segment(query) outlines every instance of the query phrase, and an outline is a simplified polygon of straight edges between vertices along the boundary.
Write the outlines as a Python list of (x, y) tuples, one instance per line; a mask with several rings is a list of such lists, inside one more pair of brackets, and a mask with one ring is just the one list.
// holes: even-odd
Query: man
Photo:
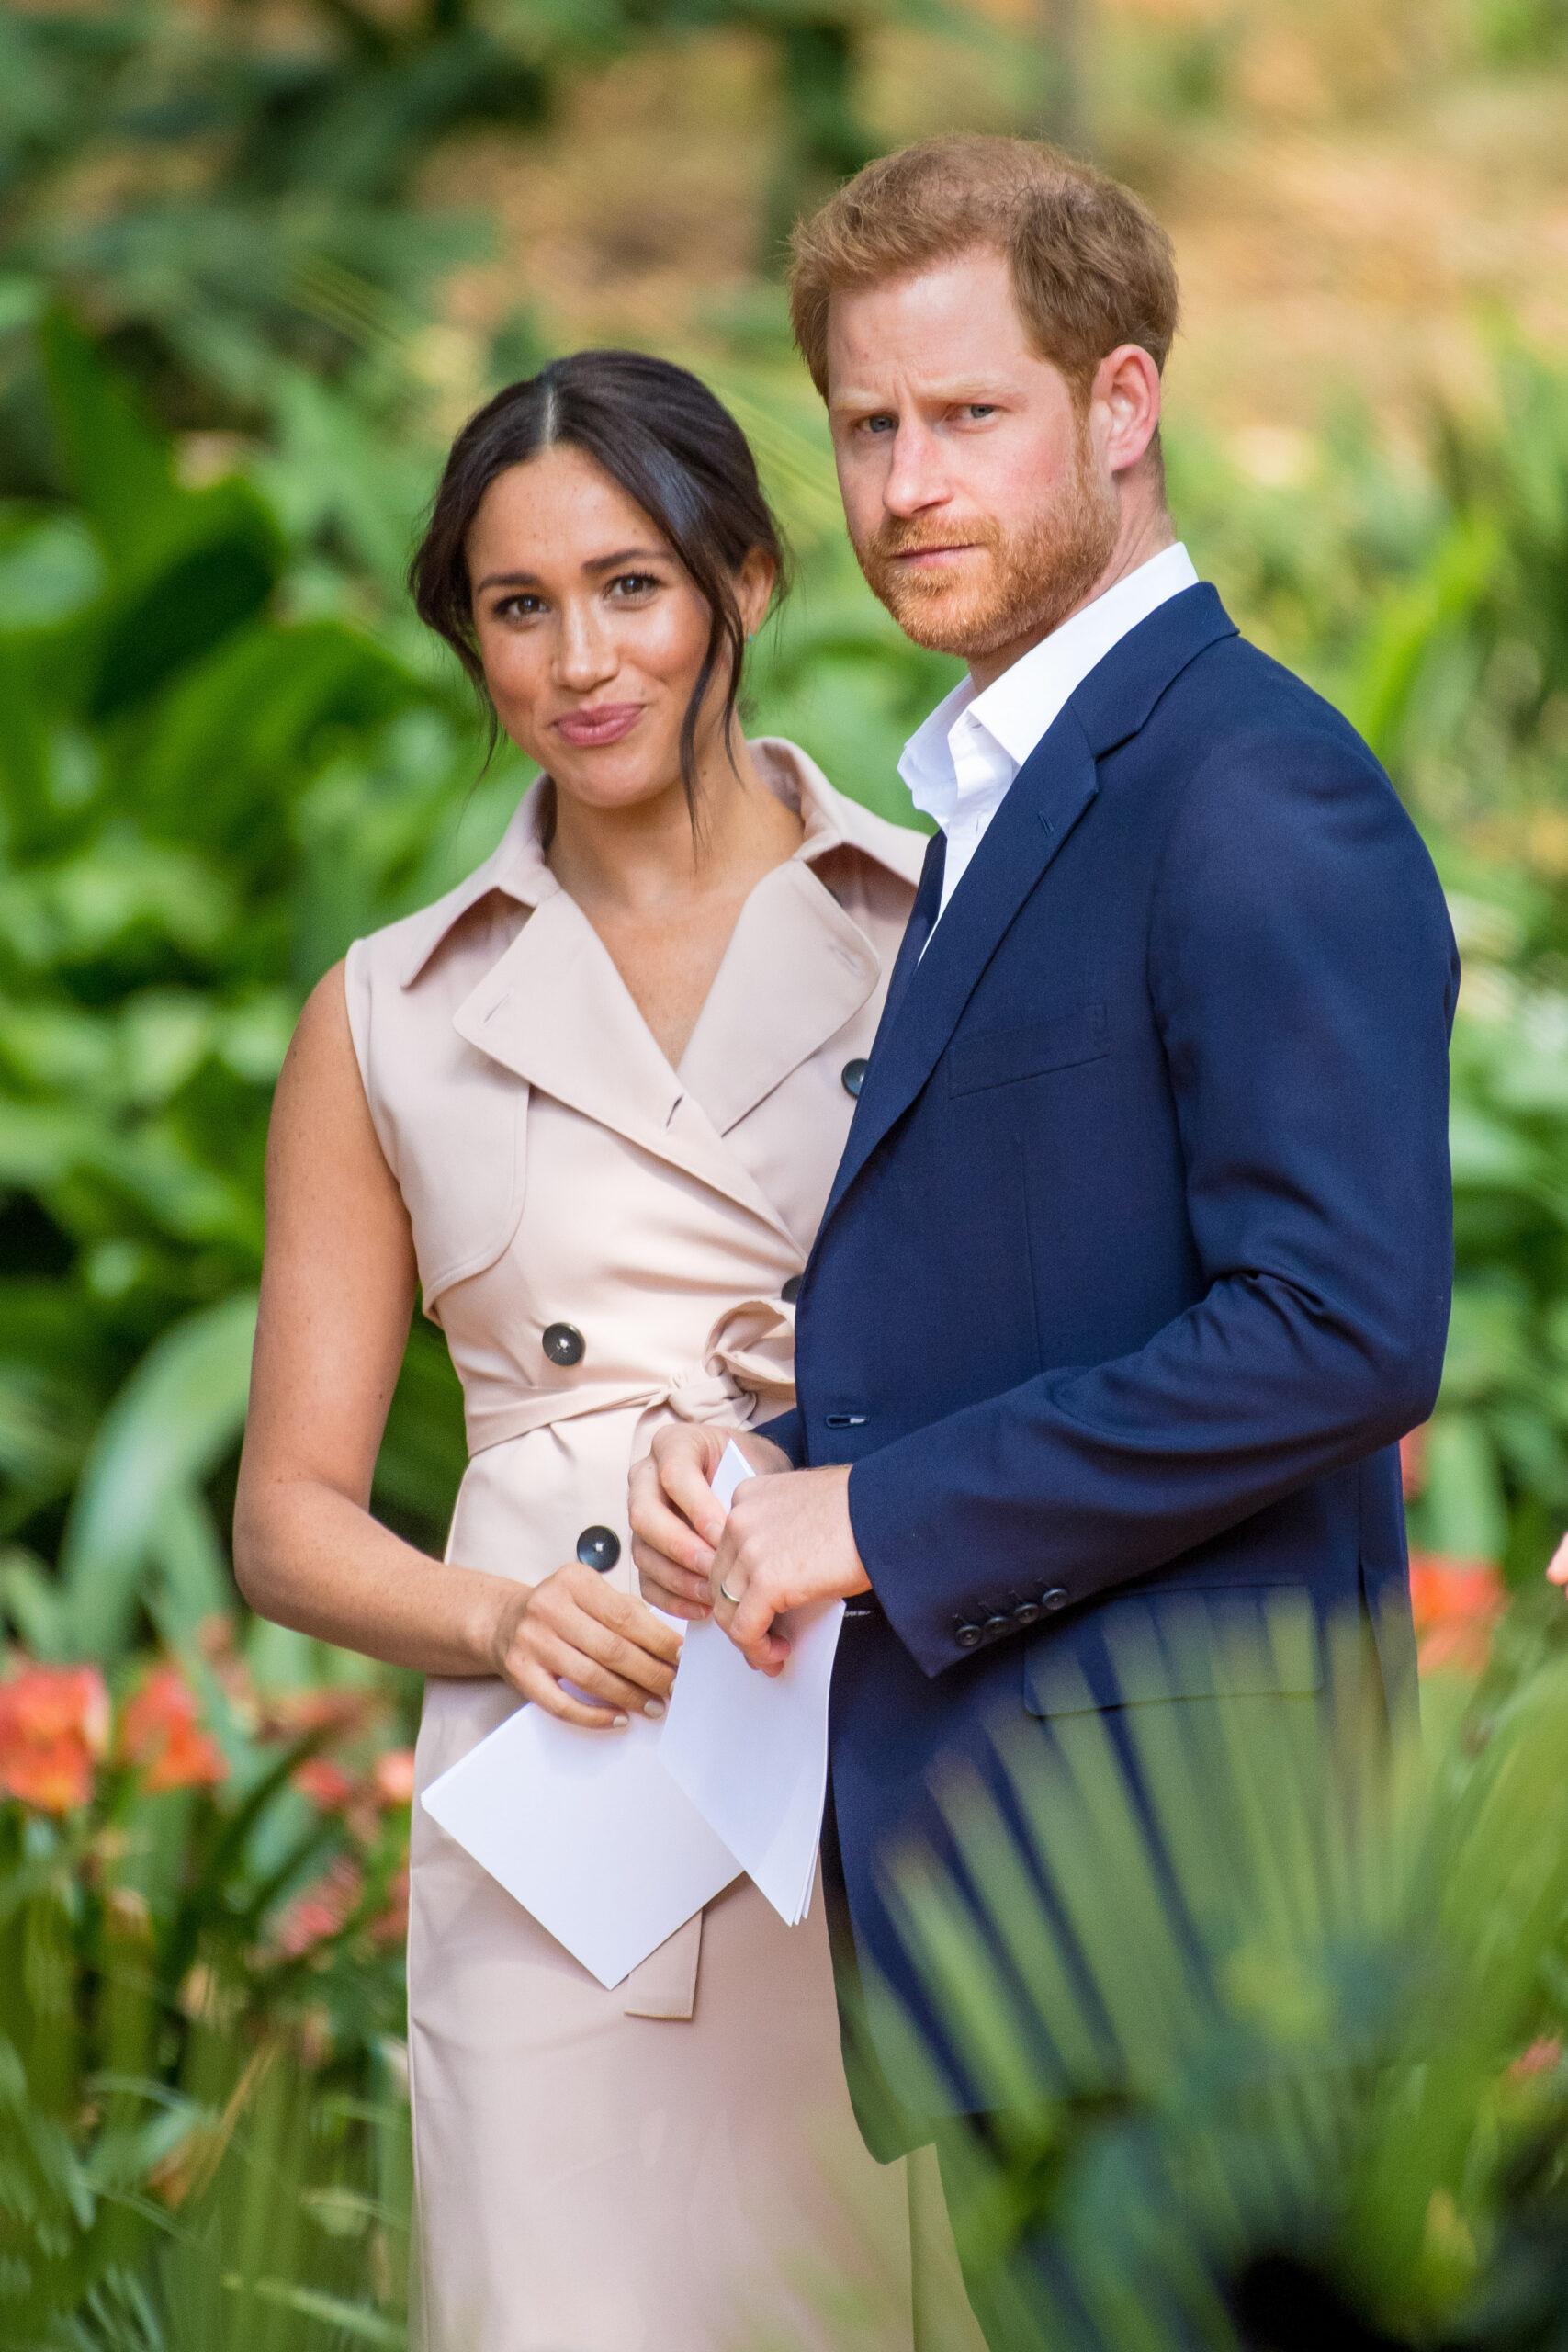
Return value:
[[(1349, 726), (1298, 681), (1243, 641), (1174, 538), (1158, 442), (1160, 377), (1178, 314), (1169, 243), (1128, 191), (1044, 147), (976, 138), (931, 143), (868, 166), (797, 233), (793, 285), (795, 334), (828, 407), (848, 527), (868, 582), (915, 641), (964, 656), (970, 673), (911, 740), (901, 770), (938, 831), (797, 1308), (797, 1408), (740, 1443), (756, 1468), (725, 1524), (707, 1487), (725, 1432), (668, 1430), (633, 1477), (635, 1553), (651, 1601), (705, 1602), (757, 1668), (778, 1670), (777, 1611), (829, 1594), (850, 1601), (833, 1692), (828, 1856), (856, 1951), (918, 2015), (921, 1998), (884, 1899), (878, 1859), (907, 1833), (940, 1835), (927, 1784), (936, 1760), (959, 1755), (996, 1779), (987, 1730), (998, 1717), (1049, 1716), (1084, 1679), (1115, 1724), (1115, 1611), (1245, 1611), (1273, 1587), (1306, 1597), (1317, 1626), (1348, 1610), (1371, 1624), (1391, 1696), (1413, 1672), (1396, 1440), (1428, 1413), (1438, 1385), (1452, 1274), (1445, 1079), (1458, 966), (1436, 876), (1386, 777)], [(1319, 1682), (1322, 1642), (1277, 1665), (1281, 1691)], [(1194, 1700), (1210, 1686), (1184, 1640)]]

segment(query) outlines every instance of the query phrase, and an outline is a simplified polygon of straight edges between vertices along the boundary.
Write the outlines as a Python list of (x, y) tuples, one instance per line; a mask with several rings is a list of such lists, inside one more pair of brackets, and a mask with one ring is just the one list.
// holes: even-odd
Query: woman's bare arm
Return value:
[[(248, 1421), (236, 1503), (233, 1557), (242, 1590), (257, 1611), (304, 1632), (424, 1673), (454, 1677), (501, 1676), (566, 1719), (599, 1727), (667, 1696), (678, 1651), (678, 1638), (643, 1606), (574, 1561), (534, 1587), (429, 1557), (380, 1525), (368, 1512), (372, 1476), (413, 1311), (416, 1271), (407, 1211), (374, 1133), (350, 1034), (342, 966), (326, 975), (308, 1001), (279, 1080), (268, 1143), (266, 1244)], [(587, 1708), (559, 1689), (562, 1675), (603, 1702)]]

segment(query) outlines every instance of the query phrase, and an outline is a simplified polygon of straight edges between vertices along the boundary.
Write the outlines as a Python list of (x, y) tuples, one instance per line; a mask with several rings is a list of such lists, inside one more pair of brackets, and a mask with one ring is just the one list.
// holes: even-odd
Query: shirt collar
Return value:
[[(969, 799), (998, 800), (1080, 684), (1122, 639), (1165, 602), (1197, 582), (1198, 576), (1184, 545), (1177, 543), (1146, 560), (1025, 653), (981, 694), (967, 677), (953, 689), (909, 740), (898, 767), (916, 807), (945, 828)], [(971, 754), (989, 748), (993, 757), (976, 762)]]

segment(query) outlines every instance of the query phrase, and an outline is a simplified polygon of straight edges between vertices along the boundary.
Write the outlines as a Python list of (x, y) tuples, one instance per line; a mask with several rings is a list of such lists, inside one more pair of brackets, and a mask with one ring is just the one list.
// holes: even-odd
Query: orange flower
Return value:
[(410, 1879), (408, 1868), (404, 1867), (394, 1874), (388, 1885), (386, 1907), (371, 1924), (370, 1932), (372, 1941), (379, 1947), (396, 1946), (406, 1942), (409, 1929)]
[(1559, 2038), (1543, 2036), (1536, 2038), (1512, 2064), (1508, 2071), (1513, 2079), (1520, 2081), (1555, 2070), (1562, 2056), (1562, 2046)]
[(337, 1764), (317, 1755), (306, 1759), (293, 1774), (293, 1785), (320, 1811), (325, 1813), (343, 1813), (350, 1807), (359, 1792), (358, 1783)]
[(29, 1665), (0, 1686), (0, 1790), (39, 1811), (60, 1815), (88, 1804), (93, 1793), (95, 1763), (106, 1752), (109, 1720), (108, 1698), (103, 1678), (96, 1668)]
[(164, 1663), (153, 1667), (127, 1702), (121, 1715), (118, 1744), (121, 1760), (141, 1770), (145, 1789), (151, 1792), (216, 1784), (228, 1777), (228, 1765), (214, 1740), (200, 1727), (198, 1702), (175, 1664)]
[(375, 1790), (382, 1804), (389, 1808), (412, 1804), (414, 1788), (414, 1751), (411, 1748), (384, 1750), (376, 1759), (373, 1775)]
[(1492, 1630), (1506, 1604), (1506, 1592), (1498, 1567), (1491, 1562), (1455, 1560), (1438, 1555), (1413, 1553), (1410, 1559), (1411, 1596), (1421, 1669), (1426, 1672), (1450, 1668), (1477, 1676), (1486, 1665)]
[(342, 1853), (334, 1858), (324, 1875), (295, 1900), (279, 1921), (274, 1939), (278, 1951), (288, 1957), (299, 1957), (340, 1932), (357, 1904), (364, 1883), (359, 1865)]

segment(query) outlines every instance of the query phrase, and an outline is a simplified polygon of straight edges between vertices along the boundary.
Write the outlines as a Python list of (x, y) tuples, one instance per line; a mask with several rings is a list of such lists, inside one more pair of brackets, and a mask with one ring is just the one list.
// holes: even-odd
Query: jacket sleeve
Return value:
[(803, 1416), (796, 1406), (768, 1422), (758, 1426), (755, 1433), (769, 1439), (785, 1453), (795, 1468), (806, 1466), (806, 1452)]
[(1451, 1208), (1447, 1139), (1447, 1052), (1459, 967), (1441, 893), (1424, 848), (1380, 770), (1352, 737), (1306, 729), (1226, 743), (1191, 779), (1170, 829), (1151, 906), (1146, 986), (1164, 1047), (1182, 1145), (1187, 1211), (1206, 1287), (1200, 1300), (1133, 1353), (1094, 1367), (1054, 1370), (863, 1456), (851, 1472), (850, 1510), (859, 1549), (888, 1620), (928, 1675), (969, 1656), (956, 1627), (1010, 1609), (1008, 1595), (1052, 1591), (1077, 1604), (1151, 1572), (1292, 1491), (1393, 1441), (1429, 1413), (1439, 1382), (1452, 1284)]

